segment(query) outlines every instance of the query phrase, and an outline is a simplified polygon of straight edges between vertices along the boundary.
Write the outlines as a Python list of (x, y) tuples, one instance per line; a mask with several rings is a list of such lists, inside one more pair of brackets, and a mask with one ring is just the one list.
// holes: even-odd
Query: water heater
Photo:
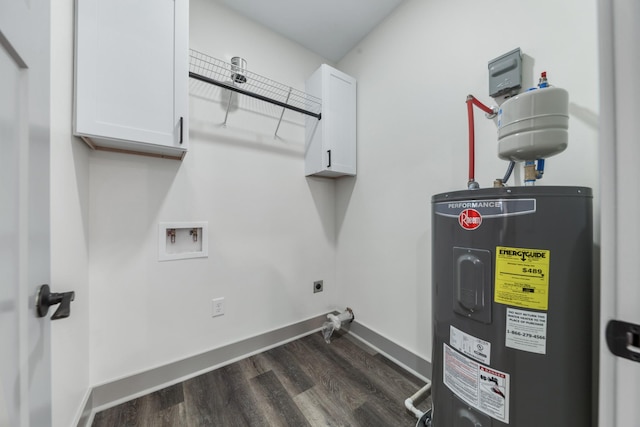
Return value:
[(432, 199), (433, 260), (432, 301), (433, 318), (432, 427), (560, 426), (590, 426), (592, 402), (592, 247), (592, 189), (581, 187), (502, 187), (435, 194)]

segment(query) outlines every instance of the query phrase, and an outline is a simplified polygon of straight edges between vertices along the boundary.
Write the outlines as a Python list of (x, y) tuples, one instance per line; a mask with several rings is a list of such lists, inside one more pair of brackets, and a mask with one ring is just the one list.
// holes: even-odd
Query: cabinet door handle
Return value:
[(183, 117), (180, 117), (179, 125), (180, 127), (179, 144), (183, 144)]
[(327, 150), (328, 156), (328, 162), (327, 167), (331, 167), (331, 150)]

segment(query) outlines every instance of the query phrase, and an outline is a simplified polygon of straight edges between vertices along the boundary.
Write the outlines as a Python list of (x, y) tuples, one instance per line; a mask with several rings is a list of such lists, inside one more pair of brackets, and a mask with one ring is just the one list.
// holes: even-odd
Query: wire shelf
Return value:
[(310, 116), (321, 119), (321, 99), (252, 72), (243, 70), (239, 70), (238, 66), (217, 59), (190, 48), (189, 76), (194, 79), (211, 84), (267, 102)]

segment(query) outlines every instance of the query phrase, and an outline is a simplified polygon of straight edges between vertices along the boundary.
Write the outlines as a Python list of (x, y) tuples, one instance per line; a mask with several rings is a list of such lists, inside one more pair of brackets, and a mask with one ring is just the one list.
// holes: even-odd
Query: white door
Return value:
[(36, 316), (35, 299), (39, 286), (49, 281), (49, 137), (49, 2), (45, 0), (1, 0), (0, 5), (0, 427), (51, 426), (50, 321)]
[[(614, 356), (609, 350), (605, 340), (605, 328), (610, 321), (615, 319), (640, 326), (640, 223), (636, 218), (640, 210), (640, 192), (637, 166), (640, 158), (640, 49), (637, 44), (640, 39), (640, 2), (636, 0), (608, 0), (599, 2), (601, 95), (600, 127), (601, 185), (601, 292), (600, 411), (599, 426), (630, 427), (640, 426), (640, 362)], [(640, 356), (640, 329), (637, 333), (622, 337), (629, 354), (636, 357)]]

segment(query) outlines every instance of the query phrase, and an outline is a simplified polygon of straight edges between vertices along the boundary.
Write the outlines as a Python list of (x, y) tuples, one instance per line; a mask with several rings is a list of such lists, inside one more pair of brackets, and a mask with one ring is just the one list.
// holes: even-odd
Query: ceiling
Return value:
[(333, 62), (337, 62), (363, 39), (370, 31), (387, 17), (403, 0), (216, 0), (244, 16), (296, 42), (310, 50)]

